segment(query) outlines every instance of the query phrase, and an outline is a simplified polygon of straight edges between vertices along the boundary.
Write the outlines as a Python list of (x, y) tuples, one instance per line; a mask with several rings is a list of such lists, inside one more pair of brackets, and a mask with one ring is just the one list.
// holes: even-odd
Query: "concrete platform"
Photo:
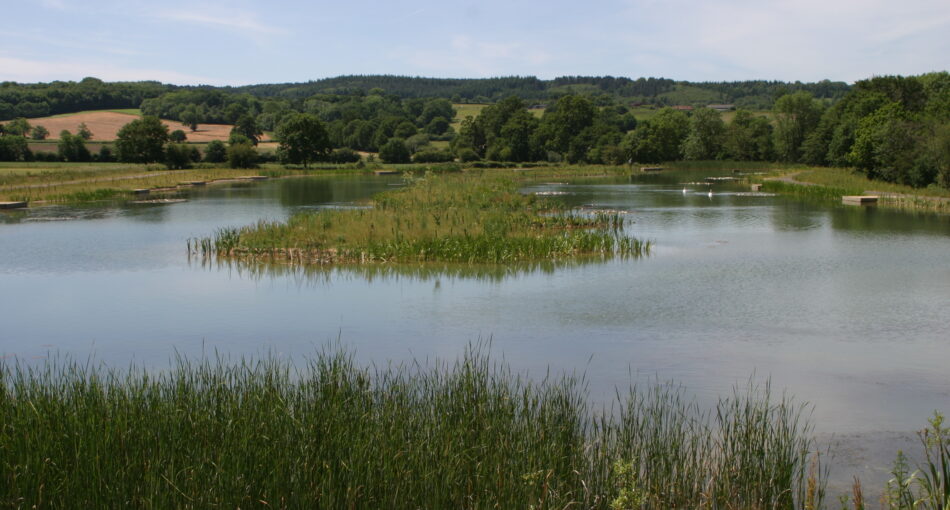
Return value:
[(864, 195), (866, 196), (842, 196), (842, 203), (850, 205), (871, 205), (876, 204), (879, 198), (878, 196)]

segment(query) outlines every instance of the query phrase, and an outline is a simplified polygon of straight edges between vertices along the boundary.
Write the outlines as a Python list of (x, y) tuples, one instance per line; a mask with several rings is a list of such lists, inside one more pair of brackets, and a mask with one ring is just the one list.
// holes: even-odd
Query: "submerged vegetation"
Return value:
[(622, 235), (625, 221), (622, 211), (575, 212), (548, 198), (522, 194), (512, 174), (507, 172), (487, 172), (479, 175), (470, 173), (410, 178), (411, 186), (378, 194), (372, 208), (336, 209), (298, 213), (285, 222), (262, 221), (250, 227), (221, 229), (212, 237), (189, 242), (189, 252), (230, 257), (309, 263), (428, 262), (503, 263), (559, 259), (580, 256), (640, 256), (649, 253), (651, 243)]
[(409, 365), (370, 369), (358, 367), (351, 354), (337, 350), (323, 351), (300, 367), (273, 358), (240, 361), (179, 359), (169, 372), (103, 370), (65, 360), (33, 366), (17, 362), (0, 366), (0, 507), (175, 508), (612, 508), (820, 509), (827, 475), (820, 465), (802, 405), (771, 395), (768, 385), (737, 390), (712, 409), (702, 409), (680, 389), (660, 384), (619, 393), (614, 407), (596, 409), (585, 394), (583, 378), (550, 376), (539, 382), (521, 377), (475, 348), (454, 364)]

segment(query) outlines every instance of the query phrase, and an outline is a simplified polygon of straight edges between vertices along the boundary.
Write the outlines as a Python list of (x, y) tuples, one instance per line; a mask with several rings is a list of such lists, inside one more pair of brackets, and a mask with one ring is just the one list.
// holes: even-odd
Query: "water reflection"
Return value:
[(573, 269), (599, 264), (622, 257), (610, 255), (585, 256), (567, 260), (529, 262), (506, 264), (474, 264), (429, 262), (425, 263), (388, 263), (353, 265), (307, 265), (284, 263), (273, 261), (254, 261), (204, 256), (189, 254), (189, 265), (209, 271), (227, 271), (231, 274), (252, 280), (271, 278), (291, 278), (298, 282), (316, 285), (329, 285), (335, 281), (396, 282), (401, 281), (422, 282), (448, 280), (467, 280), (497, 283), (507, 279), (531, 275), (550, 275), (560, 270)]

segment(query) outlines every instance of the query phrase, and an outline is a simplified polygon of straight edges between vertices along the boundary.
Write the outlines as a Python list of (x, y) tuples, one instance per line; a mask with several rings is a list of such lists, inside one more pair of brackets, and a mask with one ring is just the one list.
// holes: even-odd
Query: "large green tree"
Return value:
[(684, 142), (682, 148), (683, 158), (689, 160), (709, 160), (718, 159), (722, 156), (725, 126), (718, 111), (708, 108), (699, 108), (693, 111), (689, 121), (689, 133)]
[(121, 162), (144, 163), (164, 161), (164, 147), (169, 138), (168, 129), (157, 116), (144, 116), (139, 119), (128, 123), (119, 130), (115, 144), (118, 158)]
[(282, 161), (293, 164), (303, 164), (306, 168), (310, 163), (324, 159), (328, 156), (332, 148), (327, 131), (322, 122), (313, 114), (298, 113), (286, 116), (277, 127), (275, 134), (279, 144), (278, 153)]
[(238, 133), (243, 135), (249, 139), (253, 145), (257, 145), (259, 141), (260, 137), (263, 133), (258, 125), (254, 116), (249, 114), (244, 114), (239, 117), (231, 131), (231, 133)]
[(818, 125), (823, 112), (823, 107), (809, 92), (800, 91), (791, 94), (787, 94), (781, 97), (776, 101), (774, 109), (776, 119), (775, 138), (775, 146), (778, 157), (783, 161), (796, 162), (802, 159), (802, 146), (808, 136)]
[(85, 162), (91, 160), (91, 155), (88, 149), (85, 145), (85, 140), (79, 135), (73, 135), (67, 130), (63, 130), (60, 134), (59, 141), (57, 145), (57, 153), (60, 160), (70, 162)]
[(772, 127), (768, 119), (762, 116), (757, 116), (746, 110), (738, 110), (732, 121), (725, 129), (723, 141), (723, 147), (726, 158), (741, 161), (771, 161), (774, 157), (772, 134)]
[(689, 133), (689, 118), (684, 112), (670, 108), (663, 108), (654, 117), (639, 124), (636, 129), (625, 138), (623, 145), (628, 155), (630, 160), (643, 163), (656, 163), (677, 160), (681, 157), (680, 147)]

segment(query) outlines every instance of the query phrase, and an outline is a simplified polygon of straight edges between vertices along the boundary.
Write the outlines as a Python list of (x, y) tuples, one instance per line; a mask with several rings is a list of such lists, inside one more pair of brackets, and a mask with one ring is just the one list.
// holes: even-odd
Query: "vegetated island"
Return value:
[(285, 222), (262, 221), (247, 227), (221, 229), (212, 237), (188, 241), (188, 251), (199, 255), (310, 264), (412, 262), (506, 263), (551, 260), (582, 256), (620, 257), (639, 257), (650, 252), (651, 242), (624, 235), (625, 220), (623, 211), (574, 211), (551, 198), (521, 193), (511, 170), (438, 174), (430, 173), (420, 177), (410, 177), (407, 187), (377, 194), (370, 208), (336, 209), (298, 213)]

